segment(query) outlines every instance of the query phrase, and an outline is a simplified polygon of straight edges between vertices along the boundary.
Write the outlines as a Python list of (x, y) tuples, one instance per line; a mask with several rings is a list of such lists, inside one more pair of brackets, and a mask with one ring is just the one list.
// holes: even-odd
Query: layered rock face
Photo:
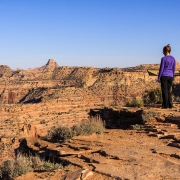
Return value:
[[(129, 100), (141, 98), (150, 90), (161, 86), (157, 82), (157, 76), (149, 76), (147, 69), (158, 69), (159, 65), (142, 65), (134, 67), (121, 69), (119, 68), (105, 68), (81, 67), (77, 67), (59, 66), (53, 59), (49, 59), (47, 63), (43, 66), (39, 68), (24, 70), (19, 69), (14, 71), (9, 68), (10, 67), (4, 65), (0, 66), (0, 104), (13, 104), (24, 103), (41, 102), (45, 102), (53, 100), (62, 99), (62, 97), (82, 97), (83, 94), (83, 100), (88, 99), (85, 101), (97, 101), (104, 106), (117, 105), (121, 105), (125, 104)], [(175, 84), (179, 84), (179, 77), (176, 77)], [(177, 68), (179, 68), (179, 64), (177, 62)]]
[(47, 63), (43, 66), (40, 68), (45, 69), (53, 69), (59, 66), (57, 62), (52, 59), (49, 59)]
[[(12, 146), (12, 140), (16, 139), (17, 143), (13, 144), (14, 148), (18, 145), (18, 139), (26, 137), (44, 136), (51, 127), (59, 124), (67, 126), (72, 126), (83, 120), (88, 119), (89, 115), (90, 109), (102, 109), (105, 107), (112, 107), (116, 106), (121, 107), (125, 105), (128, 101), (135, 99), (140, 99), (150, 90), (151, 90), (161, 86), (157, 81), (157, 76), (149, 76), (147, 69), (157, 69), (159, 65), (141, 65), (136, 67), (123, 69), (117, 68), (104, 68), (82, 67), (77, 67), (59, 66), (54, 60), (50, 59), (45, 65), (39, 68), (24, 70), (18, 69), (14, 71), (7, 66), (0, 66), (0, 114), (0, 134), (2, 146), (5, 149)], [(175, 77), (176, 90), (179, 88), (180, 78)], [(8, 153), (4, 154), (2, 153), (2, 158), (8, 157)], [(177, 91), (177, 96), (179, 95)]]

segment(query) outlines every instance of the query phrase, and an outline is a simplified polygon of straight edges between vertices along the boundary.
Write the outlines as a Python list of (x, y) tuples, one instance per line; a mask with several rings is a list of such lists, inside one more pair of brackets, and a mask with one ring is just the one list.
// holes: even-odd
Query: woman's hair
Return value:
[(169, 43), (168, 45), (166, 45), (163, 49), (163, 53), (166, 55), (168, 52), (170, 55), (171, 49), (171, 47)]

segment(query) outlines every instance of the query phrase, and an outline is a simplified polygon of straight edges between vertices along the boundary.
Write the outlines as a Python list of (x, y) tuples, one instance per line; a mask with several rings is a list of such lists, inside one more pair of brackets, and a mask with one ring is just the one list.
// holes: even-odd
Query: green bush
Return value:
[(132, 100), (132, 101), (127, 103), (126, 106), (129, 107), (142, 107), (144, 104), (142, 100)]

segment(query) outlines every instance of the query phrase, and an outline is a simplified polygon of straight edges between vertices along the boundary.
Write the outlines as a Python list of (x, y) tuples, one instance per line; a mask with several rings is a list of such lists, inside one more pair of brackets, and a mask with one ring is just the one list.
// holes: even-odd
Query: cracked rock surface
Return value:
[[(49, 173), (30, 173), (21, 177), (17, 178), (17, 180), (21, 180), (25, 178), (39, 176), (42, 179), (85, 179), (90, 180), (97, 179), (124, 179), (133, 180), (137, 179), (140, 180), (169, 179), (174, 180), (180, 178), (180, 151), (179, 143), (180, 141), (179, 136), (180, 132), (179, 127), (179, 119), (174, 117), (175, 118), (170, 118), (165, 122), (158, 122), (144, 126), (140, 129), (129, 129), (125, 130), (119, 129), (112, 129), (108, 130), (102, 135), (78, 136), (61, 145), (55, 143), (45, 142), (39, 139), (39, 143), (44, 145), (47, 144), (49, 149), (64, 153), (54, 154), (54, 156), (62, 162), (65, 162), (69, 169), (64, 169)], [(38, 140), (34, 138), (27, 138), (27, 144), (33, 148), (33, 142)], [(163, 136), (157, 136), (157, 134), (161, 134)]]

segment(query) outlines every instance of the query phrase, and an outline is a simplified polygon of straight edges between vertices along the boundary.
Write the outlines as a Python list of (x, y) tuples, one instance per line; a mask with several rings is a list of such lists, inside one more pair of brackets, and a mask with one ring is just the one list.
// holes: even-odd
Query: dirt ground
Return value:
[[(59, 147), (62, 154), (60, 159), (68, 164), (65, 168), (53, 172), (35, 173), (29, 173), (20, 177), (16, 178), (16, 180), (31, 180), (33, 179), (38, 180), (42, 179), (51, 180), (71, 179), (104, 180), (114, 179), (119, 180), (180, 180), (180, 155), (179, 142), (178, 138), (180, 133), (179, 128), (177, 125), (170, 123), (159, 123), (145, 129), (127, 130), (116, 129), (106, 130), (105, 134), (101, 135), (82, 136), (76, 137)], [(82, 170), (88, 170), (88, 175), (83, 177)]]

